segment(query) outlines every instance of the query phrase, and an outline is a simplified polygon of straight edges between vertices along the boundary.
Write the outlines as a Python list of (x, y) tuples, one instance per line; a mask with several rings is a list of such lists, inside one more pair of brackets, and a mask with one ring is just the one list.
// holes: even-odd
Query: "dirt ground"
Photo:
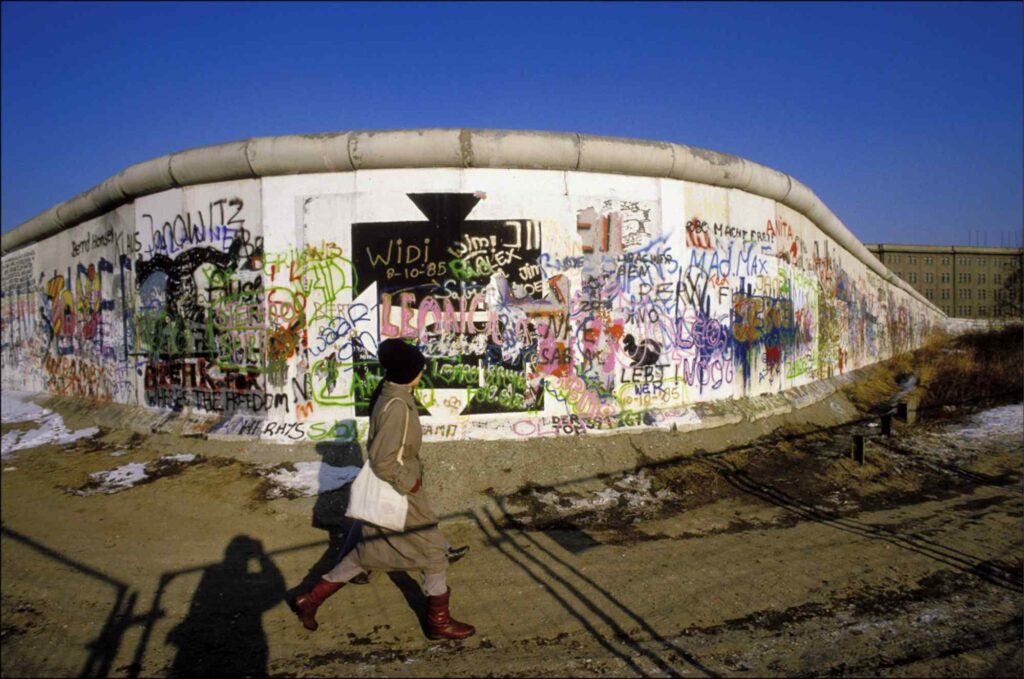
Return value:
[[(344, 528), (338, 497), (274, 497), (261, 465), (239, 461), (244, 444), (106, 429), (91, 438), (19, 451), (2, 463), (2, 676), (155, 676), (207, 674), (297, 676), (1021, 676), (1024, 665), (1024, 505), (1020, 392), (939, 404), (933, 395), (914, 423), (896, 418), (887, 437), (875, 415), (891, 407), (909, 377), (895, 364), (793, 418), (778, 417), (772, 434), (738, 444), (723, 430), (719, 446), (599, 479), (601, 490), (580, 492), (575, 486), (529, 486), (445, 519), (442, 527), (452, 543), (472, 548), (449, 572), (454, 616), (477, 626), (477, 635), (463, 642), (426, 640), (421, 623), (425, 602), (416, 582), (404, 574), (375, 573), (368, 584), (346, 586), (322, 607), (318, 632), (304, 631), (287, 602), (336, 560)], [(98, 492), (88, 474), (128, 462), (150, 463), (149, 481), (115, 493)], [(840, 426), (815, 426), (837, 408), (860, 415)], [(853, 435), (866, 435), (864, 465), (848, 458)], [(933, 393), (942, 387), (939, 374), (917, 367)], [(512, 454), (511, 443), (488, 442), (480, 451)], [(88, 417), (76, 412), (65, 419), (69, 428), (89, 426)], [(642, 459), (646, 438), (628, 439)], [(163, 459), (186, 452), (195, 458)]]

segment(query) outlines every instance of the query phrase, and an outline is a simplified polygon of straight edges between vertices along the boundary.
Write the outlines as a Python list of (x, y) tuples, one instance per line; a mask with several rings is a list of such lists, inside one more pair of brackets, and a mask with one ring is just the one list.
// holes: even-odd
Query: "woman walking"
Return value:
[(437, 527), (438, 519), (422, 486), (422, 466), (419, 456), (422, 434), (413, 391), (420, 381), (426, 360), (418, 349), (398, 339), (387, 339), (378, 346), (378, 359), (385, 372), (385, 378), (371, 400), (368, 457), (373, 472), (409, 499), (404, 531), (399, 532), (362, 522), (361, 536), (355, 546), (308, 592), (294, 600), (300, 619), (308, 630), (319, 628), (315, 616), (318, 608), (326, 599), (359, 574), (372, 570), (421, 571), (423, 588), (427, 597), (427, 636), (432, 639), (469, 637), (476, 632), (473, 626), (454, 620), (449, 611), (450, 589), (445, 578), (448, 562), (445, 538)]

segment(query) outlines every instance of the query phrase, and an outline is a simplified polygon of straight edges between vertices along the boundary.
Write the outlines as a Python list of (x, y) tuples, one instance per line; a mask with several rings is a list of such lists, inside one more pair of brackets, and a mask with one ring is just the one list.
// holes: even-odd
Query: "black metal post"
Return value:
[(852, 440), (850, 457), (858, 463), (862, 465), (864, 462), (864, 446), (865, 436), (861, 434), (854, 434)]

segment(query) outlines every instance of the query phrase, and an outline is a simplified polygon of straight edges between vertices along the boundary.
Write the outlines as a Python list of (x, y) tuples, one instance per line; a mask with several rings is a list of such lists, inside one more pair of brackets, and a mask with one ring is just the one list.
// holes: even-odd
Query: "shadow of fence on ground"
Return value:
[(732, 486), (752, 496), (796, 514), (799, 518), (873, 540), (880, 540), (897, 547), (927, 557), (961, 572), (974, 575), (995, 586), (1018, 592), (1024, 592), (1018, 573), (994, 564), (990, 561), (913, 534), (901, 534), (892, 528), (882, 524), (873, 524), (846, 517), (837, 512), (827, 511), (797, 499), (770, 485), (760, 483), (731, 463), (721, 460), (707, 460), (706, 464)]
[[(329, 564), (331, 554), (341, 557), (337, 542), (322, 540), (264, 552), (259, 541), (247, 536), (237, 536), (228, 544), (224, 560), (161, 573), (147, 613), (135, 614), (139, 593), (125, 584), (97, 570), (78, 563), (5, 526), (3, 536), (28, 545), (44, 555), (114, 587), (117, 598), (98, 637), (88, 645), (89, 655), (79, 677), (108, 677), (126, 631), (133, 626), (143, 627), (131, 663), (120, 669), (132, 678), (144, 675), (144, 662), (157, 622), (167, 617), (161, 605), (170, 583), (183, 576), (199, 573), (203, 575), (193, 596), (188, 615), (169, 632), (166, 640), (180, 648), (169, 670), (170, 676), (203, 675), (214, 673), (265, 675), (268, 648), (261, 622), (262, 613), (288, 598), (281, 576), (271, 558), (285, 553), (329, 547), (316, 563)], [(681, 660), (708, 676), (718, 676), (687, 652), (664, 638), (637, 614), (589, 577), (521, 529), (507, 535), (492, 510), (462, 512), (444, 518), (468, 520), (477, 526), (489, 544), (536, 582), (546, 586), (551, 596), (606, 650), (642, 676), (648, 675), (625, 648), (652, 661), (660, 675), (681, 676), (675, 668)], [(426, 600), (418, 584), (407, 573), (389, 573), (390, 581), (400, 590), (424, 631)], [(608, 609), (631, 620), (649, 640), (665, 647), (666, 654), (648, 648), (614, 620)], [(247, 574), (246, 564), (253, 558), (264, 564), (257, 575)], [(614, 642), (594, 623), (595, 619), (610, 629)], [(526, 551), (525, 542), (543, 556)], [(588, 596), (583, 589), (591, 589), (597, 596)], [(568, 593), (559, 593), (553, 583)]]
[[(647, 623), (643, 618), (596, 582), (546, 547), (535, 537), (522, 530), (508, 530), (503, 533), (502, 524), (488, 508), (482, 511), (483, 516), (474, 515), (477, 525), (492, 546), (534, 581), (546, 588), (551, 596), (607, 651), (618, 658), (639, 675), (646, 676), (646, 672), (632, 657), (615, 644), (632, 649), (634, 656), (644, 656), (656, 666), (658, 673), (670, 676), (681, 676), (676, 669), (678, 661), (682, 661), (708, 676), (720, 676), (701, 663), (691, 654), (667, 640)], [(646, 648), (613, 618), (611, 611), (626, 615), (652, 641), (663, 645), (674, 657), (667, 659), (653, 650)], [(591, 622), (594, 617), (611, 629), (614, 643)], [(523, 540), (546, 557), (541, 559), (517, 540)], [(594, 598), (588, 597), (583, 590), (585, 586), (600, 595)], [(561, 595), (551, 583), (556, 583), (567, 592)], [(559, 568), (568, 574), (558, 573)]]
[[(244, 618), (249, 643), (241, 648), (256, 649), (247, 666), (252, 674), (266, 673), (266, 640), (260, 621), (264, 611), (308, 588), (341, 559), (351, 525), (342, 518), (345, 503), (339, 498), (317, 502), (312, 524), (327, 530), (329, 538), (264, 552), (260, 540), (239, 535), (229, 544), (224, 560), (162, 573), (147, 612), (135, 615), (139, 594), (122, 581), (75, 561), (10, 528), (2, 527), (2, 535), (114, 588), (115, 601), (97, 638), (87, 645), (88, 656), (80, 677), (107, 677), (128, 629), (139, 624), (143, 628), (130, 665), (123, 668), (131, 678), (140, 676), (156, 624), (166, 616), (160, 605), (168, 587), (177, 577), (203, 573), (188, 614), (168, 639), (197, 637)], [(643, 676), (650, 673), (680, 676), (682, 672), (718, 676), (716, 672), (649, 624), (642, 616), (539, 539), (537, 531), (514, 526), (508, 507), (509, 496), (492, 496), (495, 506), (448, 514), (442, 520), (464, 520), (476, 526), (488, 544), (494, 547), (508, 562), (538, 584), (609, 654), (621, 660), (629, 670)], [(792, 513), (799, 518), (873, 540), (881, 540), (1013, 592), (1022, 592), (1018, 574), (984, 559), (916, 535), (902, 534), (888, 526), (864, 522), (809, 504), (754, 478), (723, 457), (773, 443), (771, 436), (759, 442), (639, 465), (634, 471), (684, 464), (703, 465), (736, 489)], [(287, 590), (271, 558), (286, 553), (324, 548), (299, 585)], [(242, 566), (254, 558), (264, 564), (255, 581), (263, 592), (251, 605), (234, 606), (226, 602), (246, 595), (231, 588), (232, 579), (245, 579)], [(425, 600), (418, 586), (407, 574), (390, 574), (391, 580), (400, 590), (422, 626)], [(172, 673), (204, 673), (205, 664), (187, 652), (176, 657)], [(783, 437), (790, 440), (828, 432), (835, 433), (870, 419)], [(559, 482), (554, 489), (606, 477), (606, 473)], [(841, 460), (846, 452), (830, 452), (822, 456)], [(655, 666), (646, 671), (637, 660), (642, 657)], [(966, 471), (975, 482), (994, 481)], [(320, 450), (326, 462), (329, 451)]]
[(3, 526), (0, 530), (0, 535), (17, 542), (75, 571), (114, 588), (115, 600), (96, 639), (87, 645), (87, 657), (79, 676), (84, 677), (107, 677), (120, 647), (125, 630), (130, 626), (139, 622), (133, 615), (138, 595), (127, 584), (100, 571), (70, 558), (13, 529)]

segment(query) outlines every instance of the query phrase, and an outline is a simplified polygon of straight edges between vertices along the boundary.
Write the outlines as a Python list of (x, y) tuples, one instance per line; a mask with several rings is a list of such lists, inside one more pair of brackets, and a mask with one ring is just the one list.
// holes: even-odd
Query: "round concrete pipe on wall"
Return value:
[(574, 170), (579, 166), (580, 152), (579, 135), (562, 133), (480, 130), (473, 129), (467, 131), (472, 160), (464, 166), (487, 168), (566, 169)]
[(184, 186), (253, 177), (257, 176), (250, 165), (246, 153), (247, 140), (189, 150), (171, 155), (169, 166), (170, 173), (176, 186)]
[(582, 171), (622, 174), (656, 177), (667, 177), (671, 175), (674, 163), (674, 153), (672, 145), (667, 143), (638, 141), (630, 143), (615, 138), (586, 135), (579, 135), (579, 150), (578, 169)]
[(731, 180), (735, 173), (730, 173), (729, 160), (721, 154), (679, 144), (673, 144), (674, 160), (671, 177), (675, 179), (686, 180), (718, 186), (733, 186)]
[(782, 202), (788, 196), (791, 189), (791, 182), (789, 176), (775, 170), (756, 164), (750, 163), (754, 166), (749, 180), (744, 188), (748, 192)]
[(96, 203), (96, 189), (91, 189), (59, 205), (57, 209), (57, 216), (61, 223), (66, 224), (74, 224), (101, 213), (102, 208)]
[(170, 170), (170, 164), (171, 156), (166, 155), (130, 166), (116, 175), (114, 179), (123, 195), (129, 200), (155, 192), (173, 188), (176, 184)]
[(424, 130), (354, 131), (349, 134), (349, 153), (354, 168), (358, 170), (369, 169), (436, 167), (464, 167), (460, 129), (431, 129)]
[(250, 140), (246, 148), (246, 153), (249, 164), (257, 176), (268, 176), (307, 173), (334, 172), (346, 172), (354, 169), (349, 153), (349, 134), (345, 132), (320, 135), (292, 135), (280, 137), (264, 137)]
[(56, 205), (19, 225), (16, 229), (0, 237), (0, 253), (5, 254), (14, 249), (25, 246), (52, 235), (62, 229), (65, 225), (58, 219), (58, 209), (61, 205)]
[[(790, 177), (790, 187), (788, 192), (781, 202), (811, 219), (811, 212), (816, 209), (821, 202), (809, 187), (794, 178)], [(821, 216), (820, 211), (817, 215)]]

